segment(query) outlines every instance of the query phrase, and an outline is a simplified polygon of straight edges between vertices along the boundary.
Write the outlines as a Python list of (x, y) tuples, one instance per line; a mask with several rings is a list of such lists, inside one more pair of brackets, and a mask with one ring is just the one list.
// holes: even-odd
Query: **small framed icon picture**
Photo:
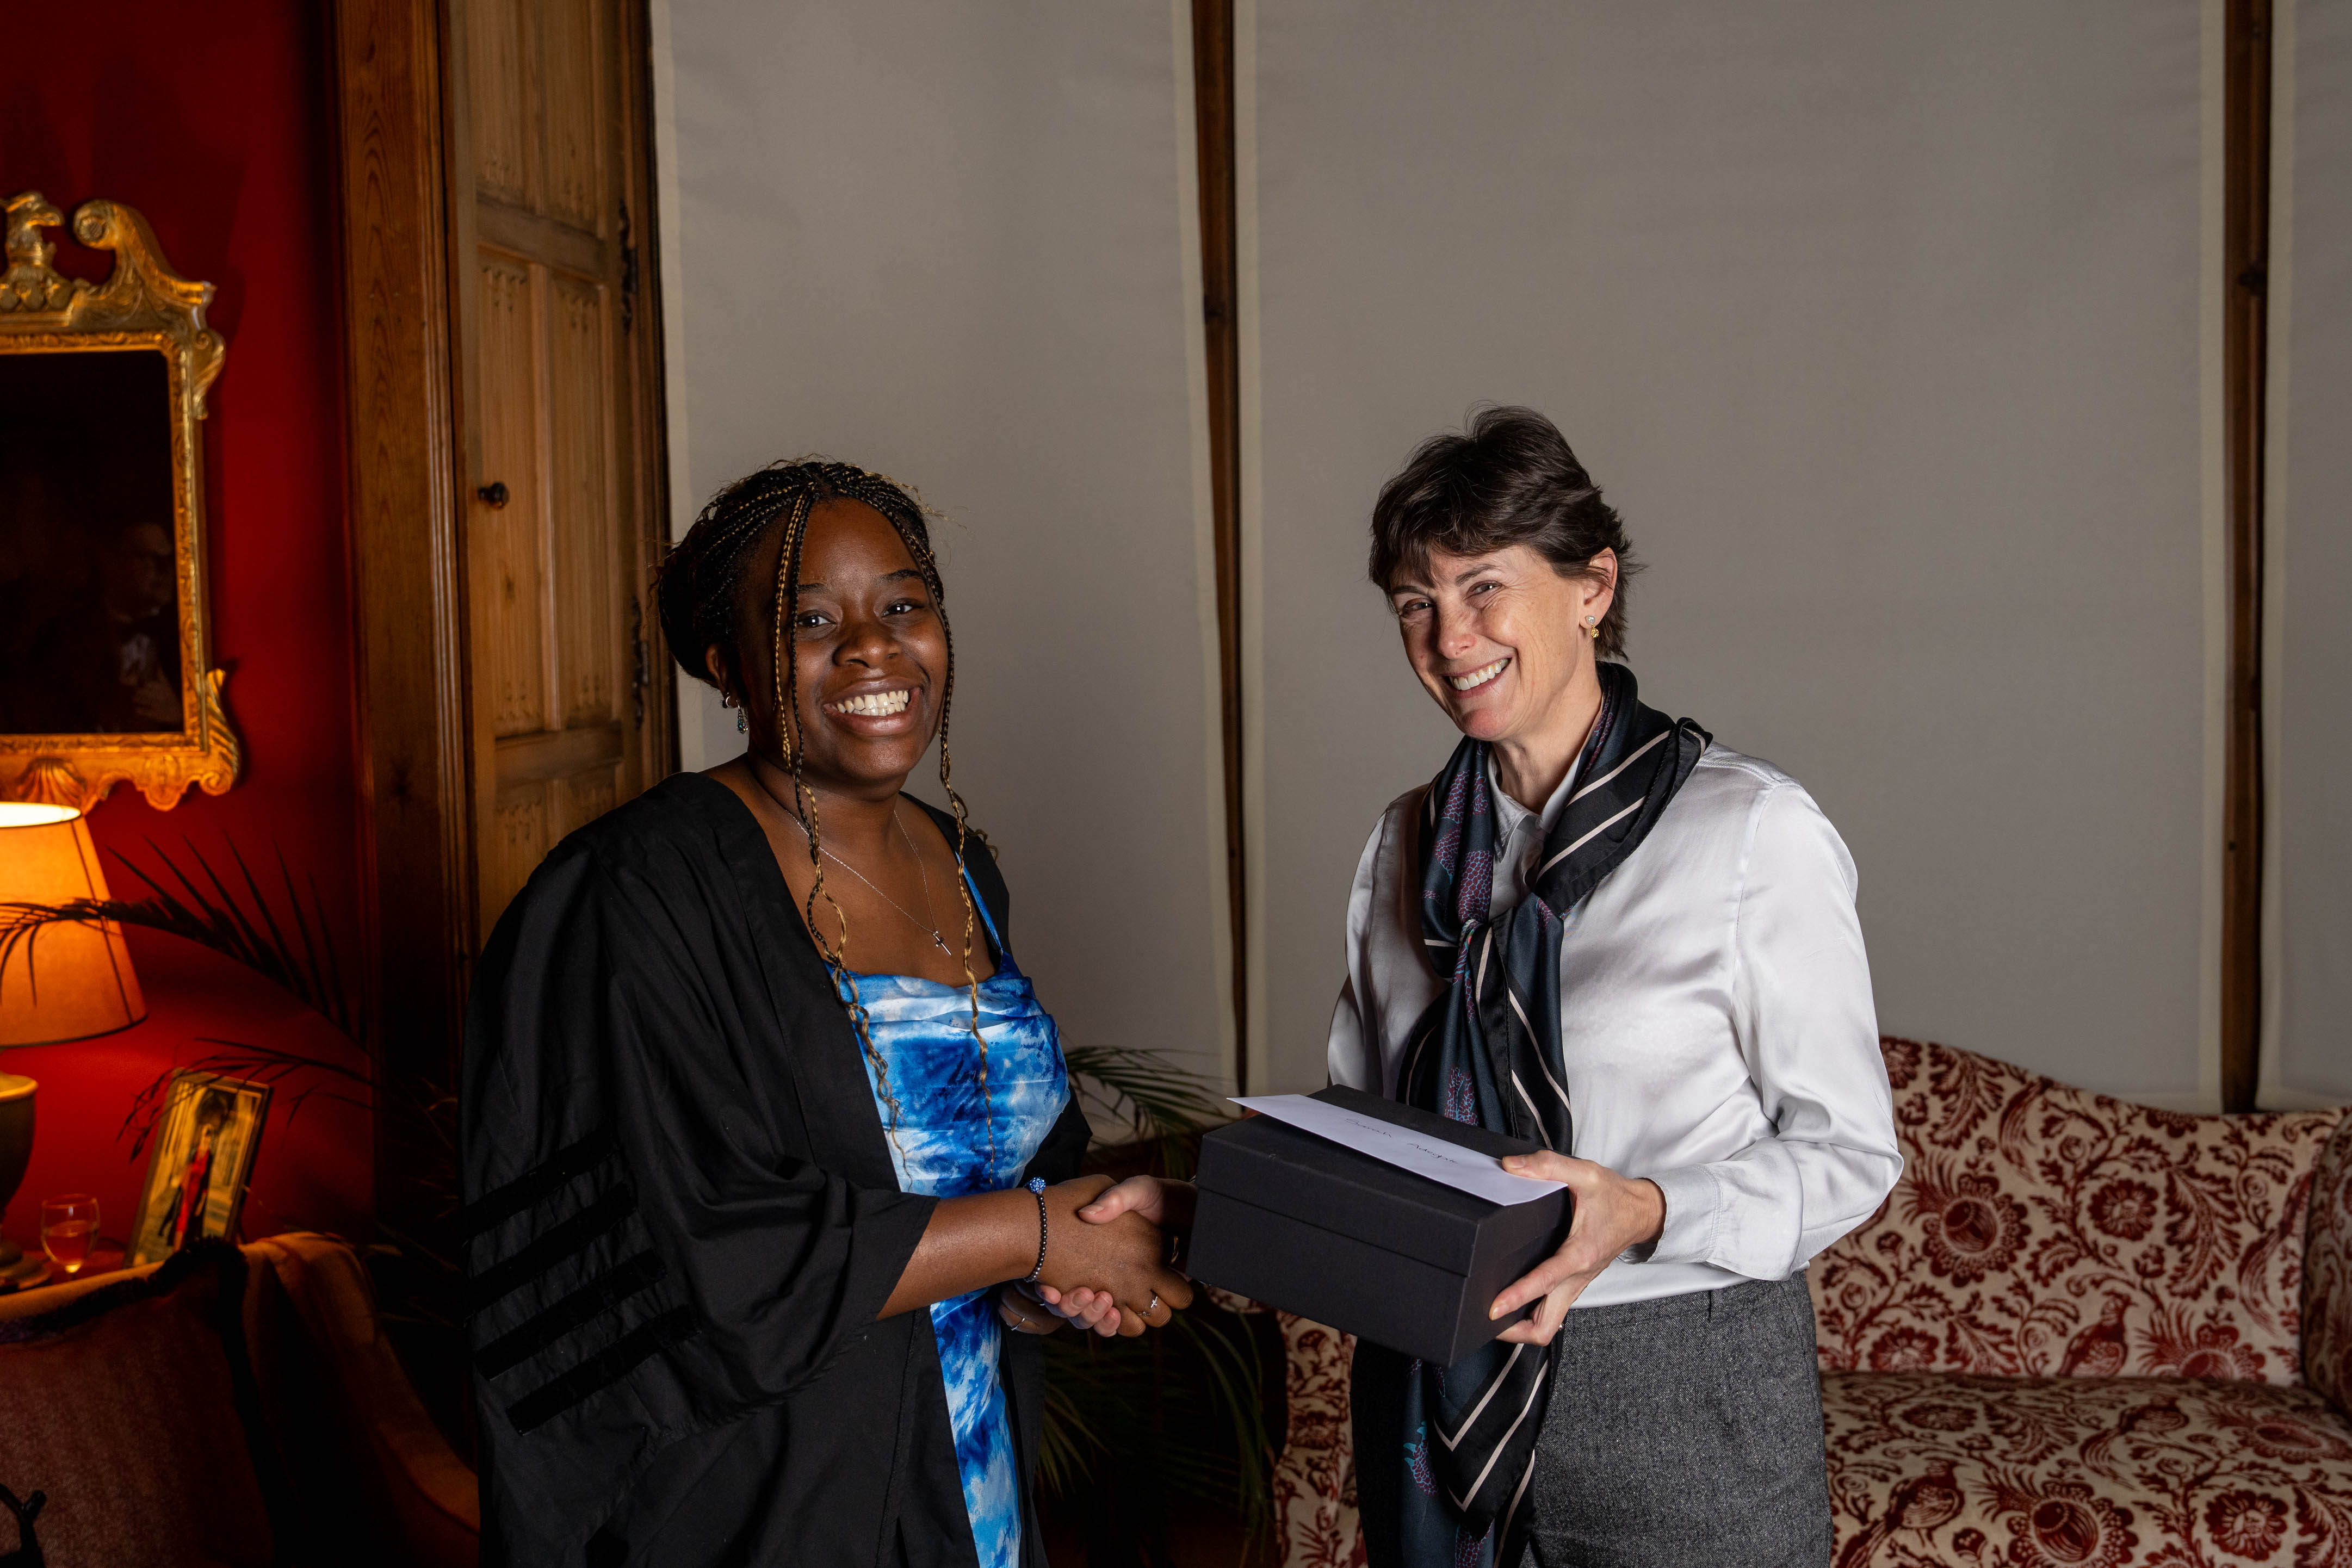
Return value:
[(270, 1096), (268, 1084), (184, 1070), (173, 1076), (153, 1141), (128, 1261), (133, 1266), (156, 1261), (202, 1238), (232, 1238), (257, 1154)]

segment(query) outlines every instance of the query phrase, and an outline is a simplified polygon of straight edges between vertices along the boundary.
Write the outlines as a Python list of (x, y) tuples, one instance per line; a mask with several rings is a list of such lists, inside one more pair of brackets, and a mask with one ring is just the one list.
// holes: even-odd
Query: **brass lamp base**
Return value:
[(47, 1272), (46, 1257), (27, 1254), (16, 1243), (0, 1239), (0, 1291), (13, 1291), (43, 1281)]
[[(0, 1214), (5, 1212), (25, 1174), (33, 1145), (36, 1080), (0, 1071)], [(27, 1256), (18, 1245), (0, 1238), (0, 1290), (12, 1289), (37, 1281), (46, 1273), (46, 1260), (38, 1256)]]

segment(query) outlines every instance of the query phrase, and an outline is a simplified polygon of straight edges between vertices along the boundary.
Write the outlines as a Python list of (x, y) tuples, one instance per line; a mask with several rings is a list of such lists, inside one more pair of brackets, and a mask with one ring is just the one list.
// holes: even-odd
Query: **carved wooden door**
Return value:
[(646, 622), (657, 507), (653, 326), (640, 308), (635, 233), (643, 213), (642, 45), (627, 29), (639, 21), (625, 0), (452, 0), (450, 181), (467, 507), (467, 567), (478, 927), (483, 938), (545, 853), (566, 834), (649, 785), (665, 758), (666, 717), (650, 677)]

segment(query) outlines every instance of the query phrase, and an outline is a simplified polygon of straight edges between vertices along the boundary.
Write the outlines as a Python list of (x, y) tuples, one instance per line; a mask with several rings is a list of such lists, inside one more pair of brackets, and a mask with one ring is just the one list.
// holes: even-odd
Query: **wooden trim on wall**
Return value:
[(2255, 1107), (2260, 1036), (2263, 807), (2262, 707), (2263, 536), (2273, 37), (2271, 0), (2227, 0), (2225, 15), (2224, 248), (2225, 290), (2224, 347), (2228, 587), (2221, 1061), (2223, 1110), (2244, 1113)]
[[(462, 540), (458, 529), (446, 189), (442, 18), (432, 0), (336, 0), (333, 17), (346, 346), (349, 507), (357, 656), (359, 778), (368, 829), (364, 846), (366, 952), (373, 956), (374, 1009), (389, 1081), (455, 1085), (466, 978), (476, 942)], [(379, 1205), (397, 1213), (399, 1201), (383, 1179), (401, 1157), (379, 1136)]]
[(629, 58), (624, 63), (624, 110), (632, 131), (627, 140), (633, 320), (625, 349), (634, 405), (640, 570), (633, 590), (640, 608), (631, 678), (635, 698), (643, 703), (644, 773), (647, 787), (678, 770), (680, 756), (671, 656), (660, 629), (655, 597), (656, 574), (668, 549), (671, 521), (665, 371), (666, 322), (660, 288), (659, 213), (653, 146), (654, 99), (650, 4), (646, 0), (630, 0), (623, 8)]
[(1242, 799), (1242, 705), (1240, 645), (1240, 424), (1234, 0), (1192, 0), (1194, 86), (1213, 528), (1234, 1017), (1235, 1027), (1234, 1080), (1239, 1092), (1248, 1093), (1247, 936)]

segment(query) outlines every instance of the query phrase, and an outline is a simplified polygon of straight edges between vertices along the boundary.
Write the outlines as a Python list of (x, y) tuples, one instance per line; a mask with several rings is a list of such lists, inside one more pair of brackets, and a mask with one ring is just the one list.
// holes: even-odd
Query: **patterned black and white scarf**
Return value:
[[(1622, 664), (1601, 663), (1601, 710), (1579, 759), (1572, 796), (1545, 837), (1520, 904), (1498, 919), (1490, 909), (1498, 829), (1486, 743), (1465, 737), (1428, 790), (1421, 829), (1422, 929), (1429, 961), (1449, 987), (1415, 1024), (1396, 1091), (1403, 1102), (1570, 1154), (1573, 1124), (1560, 1041), (1561, 918), (1639, 846), (1696, 764), (1711, 737), (1691, 719), (1675, 720), (1637, 702), (1635, 677)], [(1527, 1495), (1550, 1385), (1551, 1350), (1494, 1342), (1449, 1368), (1417, 1363), (1407, 1383), (1403, 1560), (1409, 1563), (1517, 1563), (1530, 1531)]]

